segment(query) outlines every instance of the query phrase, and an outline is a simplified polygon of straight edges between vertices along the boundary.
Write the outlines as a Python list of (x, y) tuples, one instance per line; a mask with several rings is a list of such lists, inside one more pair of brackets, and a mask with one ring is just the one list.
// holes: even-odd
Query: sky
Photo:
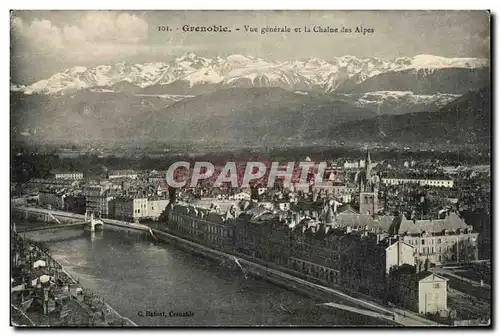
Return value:
[[(448, 57), (473, 57), (490, 58), (490, 22), (489, 13), (484, 11), (11, 11), (11, 84), (29, 84), (74, 66), (94, 66), (125, 61), (135, 63), (167, 61), (191, 51), (203, 57), (227, 56), (234, 54), (259, 57), (269, 60), (287, 60), (317, 58), (329, 59), (338, 56), (377, 57), (385, 59), (426, 54)], [(200, 26), (222, 25), (234, 30), (230, 33), (200, 33), (182, 31), (183, 25)], [(352, 33), (303, 32), (305, 26), (312, 28), (315, 26), (352, 29)], [(292, 28), (290, 33), (271, 33), (261, 34), (260, 28), (268, 26), (286, 26)], [(365, 35), (353, 32), (357, 26), (374, 31)], [(245, 32), (244, 25), (259, 28), (258, 32)], [(169, 27), (172, 31), (159, 31), (159, 26)], [(294, 32), (294, 28), (301, 28), (302, 32)]]

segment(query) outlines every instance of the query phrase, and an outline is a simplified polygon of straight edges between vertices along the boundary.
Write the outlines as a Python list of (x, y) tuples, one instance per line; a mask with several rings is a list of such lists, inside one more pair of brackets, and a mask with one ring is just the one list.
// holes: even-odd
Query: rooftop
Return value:
[(404, 215), (399, 216), (397, 221), (394, 222), (394, 229), (397, 229), (397, 233), (402, 234), (411, 234), (432, 233), (441, 233), (444, 231), (450, 231), (455, 232), (458, 230), (472, 230), (472, 227), (467, 225), (463, 219), (458, 216), (455, 212), (450, 212), (444, 219), (422, 220), (411, 220), (407, 219)]

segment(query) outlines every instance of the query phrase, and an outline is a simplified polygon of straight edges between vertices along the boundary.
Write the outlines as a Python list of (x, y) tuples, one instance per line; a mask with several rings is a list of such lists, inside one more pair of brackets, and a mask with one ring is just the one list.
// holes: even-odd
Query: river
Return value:
[[(141, 233), (106, 227), (104, 231), (92, 233), (76, 229), (41, 231), (27, 233), (26, 237), (46, 242), (53, 257), (75, 278), (85, 287), (98, 293), (117, 311), (142, 326), (347, 326), (359, 325), (364, 326), (386, 325), (384, 321), (357, 314), (317, 305), (322, 302), (253, 277), (245, 278), (241, 271), (202, 257), (193, 255), (168, 244), (153, 242)], [(147, 316), (147, 311), (161, 313), (165, 312), (165, 316)], [(18, 230), (34, 223), (17, 223)], [(185, 316), (169, 316), (175, 313), (190, 312)]]

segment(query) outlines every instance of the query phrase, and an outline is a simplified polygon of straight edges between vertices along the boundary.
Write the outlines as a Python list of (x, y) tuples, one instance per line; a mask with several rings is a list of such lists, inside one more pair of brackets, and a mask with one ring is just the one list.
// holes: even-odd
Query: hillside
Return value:
[(27, 95), (17, 92), (11, 92), (10, 99), (10, 122), (11, 138), (18, 140), (51, 141), (56, 140), (80, 141), (91, 138), (96, 139), (109, 139), (122, 137), (126, 129), (139, 122), (143, 113), (159, 109), (174, 103), (172, 99), (157, 97), (141, 97), (123, 93), (95, 92), (86, 90), (70, 95), (55, 97), (37, 94)]
[(319, 94), (304, 94), (294, 93), (278, 88), (233, 88), (187, 98), (174, 103), (169, 99), (104, 92), (82, 92), (69, 96), (52, 97), (40, 95), (23, 95), (19, 93), (11, 93), (11, 130), (17, 137), (42, 141), (65, 139), (69, 141), (76, 141), (89, 139), (102, 140), (121, 138), (164, 141), (184, 139), (190, 141), (206, 141), (213, 140), (257, 143), (269, 141), (297, 141), (335, 125), (348, 121), (374, 117), (376, 114), (371, 110), (358, 107), (350, 103)]
[(337, 88), (337, 92), (348, 93), (361, 93), (383, 91), (410, 91), (416, 94), (420, 94), (427, 95), (440, 93), (451, 94), (463, 94), (473, 90), (478, 90), (487, 85), (489, 81), (490, 72), (488, 68), (442, 68), (440, 69), (414, 69), (399, 71), (394, 71), (384, 72), (360, 82), (348, 79)]
[(468, 144), (489, 146), (491, 134), (491, 95), (489, 87), (476, 91), (467, 93), (436, 112), (423, 112), (400, 115), (386, 115), (364, 120), (348, 122), (331, 128), (321, 136), (333, 139), (355, 139), (368, 142), (394, 142), (402, 144), (412, 144), (421, 143), (441, 145), (463, 145)]

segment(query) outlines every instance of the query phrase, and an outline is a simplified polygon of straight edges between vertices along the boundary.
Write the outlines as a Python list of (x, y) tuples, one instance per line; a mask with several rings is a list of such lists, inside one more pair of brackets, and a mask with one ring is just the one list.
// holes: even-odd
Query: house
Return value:
[(114, 216), (116, 219), (137, 221), (143, 218), (147, 218), (149, 213), (148, 208), (148, 199), (146, 198), (133, 197), (125, 196), (117, 197), (113, 200)]
[(397, 240), (394, 244), (390, 239), (389, 243), (386, 249), (386, 273), (389, 274), (392, 267), (396, 266), (400, 266), (405, 264), (413, 266), (415, 265), (415, 260), (413, 247), (401, 240)]
[(107, 189), (106, 190), (106, 186), (100, 185), (89, 185), (84, 188), (83, 193), (85, 197), (86, 201), (86, 212), (96, 214), (98, 217), (105, 218), (111, 217), (113, 213), (112, 208), (111, 202), (114, 197), (113, 192)]
[(150, 197), (149, 196), (147, 205), (148, 209), (147, 217), (148, 217), (154, 220), (158, 220), (158, 219), (162, 214), (164, 212), (170, 201), (169, 199), (157, 197)]
[(424, 271), (416, 273), (396, 268), (391, 276), (391, 286), (395, 295), (394, 297), (396, 302), (405, 308), (424, 315), (437, 313), (448, 310), (447, 303), (447, 279), (441, 276), (428, 271)]

